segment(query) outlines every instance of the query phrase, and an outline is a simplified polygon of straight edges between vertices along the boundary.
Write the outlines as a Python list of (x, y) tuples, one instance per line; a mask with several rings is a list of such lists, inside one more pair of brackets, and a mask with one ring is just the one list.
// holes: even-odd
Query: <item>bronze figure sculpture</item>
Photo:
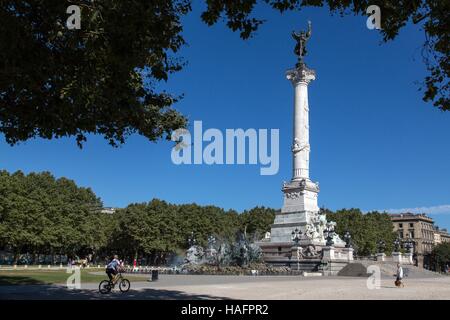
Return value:
[(312, 21), (308, 21), (308, 32), (302, 31), (299, 33), (293, 31), (292, 36), (296, 41), (296, 46), (294, 52), (298, 57), (298, 61), (297, 65), (298, 67), (304, 64), (303, 60), (305, 55), (307, 54), (306, 45), (307, 42), (311, 36), (312, 31), (311, 22)]

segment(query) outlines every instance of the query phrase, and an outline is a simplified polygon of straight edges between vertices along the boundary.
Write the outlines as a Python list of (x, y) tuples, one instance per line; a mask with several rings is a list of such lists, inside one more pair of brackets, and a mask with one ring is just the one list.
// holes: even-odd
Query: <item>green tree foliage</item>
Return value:
[(188, 238), (193, 231), (198, 245), (207, 246), (209, 235), (223, 241), (234, 241), (238, 233), (245, 232), (254, 238), (268, 230), (275, 214), (273, 209), (258, 207), (240, 214), (232, 209), (227, 211), (214, 206), (202, 206), (194, 204), (175, 205), (156, 199), (149, 202), (132, 204), (111, 214), (102, 213), (102, 203), (89, 188), (78, 187), (74, 182), (65, 178), (55, 179), (49, 172), (24, 174), (19, 171), (12, 174), (0, 170), (0, 247), (14, 253), (16, 262), (20, 254), (29, 253), (86, 257), (89, 253), (95, 256), (117, 253), (129, 261), (137, 257), (145, 257), (149, 263), (161, 263), (166, 261), (167, 254), (183, 251), (188, 247)]
[(442, 271), (440, 272), (446, 271), (446, 267), (450, 265), (450, 243), (441, 243), (434, 247), (431, 254), (431, 264), (435, 266), (434, 267), (436, 271)]
[(376, 254), (378, 248), (377, 245), (380, 240), (384, 241), (386, 245), (386, 252), (392, 252), (393, 248), (393, 242), (396, 236), (393, 230), (392, 222), (388, 214), (384, 213), (380, 213), (375, 211), (364, 214), (358, 209), (344, 209), (333, 212), (324, 208), (321, 212), (326, 213), (328, 221), (334, 221), (337, 223), (336, 228), (336, 232), (342, 237), (346, 231), (349, 231), (352, 237), (352, 242), (358, 255)]
[[(172, 56), (185, 43), (180, 34), (182, 30), (180, 19), (190, 8), (190, 2), (181, 0), (124, 1), (120, 0), (78, 1), (57, 1), (49, 0), (31, 1), (5, 0), (0, 2), (0, 124), (0, 130), (10, 144), (36, 137), (50, 139), (56, 137), (75, 136), (80, 147), (88, 132), (102, 135), (113, 145), (124, 142), (127, 135), (137, 132), (153, 141), (185, 125), (186, 119), (170, 107), (177, 98), (155, 88), (159, 81), (168, 79), (169, 74), (182, 69), (182, 62)], [(69, 15), (65, 12), (70, 4), (77, 4), (81, 9), (81, 30), (69, 30), (65, 27)]]
[[(185, 251), (188, 246), (188, 238), (193, 231), (198, 245), (207, 246), (209, 235), (219, 240), (234, 242), (239, 234), (245, 234), (247, 240), (260, 240), (270, 228), (275, 216), (275, 210), (270, 208), (256, 207), (240, 214), (233, 210), (226, 210), (213, 206), (202, 206), (194, 204), (175, 205), (156, 199), (149, 202), (132, 204), (111, 214), (101, 213), (102, 203), (91, 189), (79, 187), (71, 180), (64, 178), (55, 179), (49, 172), (24, 174), (20, 171), (11, 174), (6, 171), (0, 171), (0, 249), (5, 248), (15, 254), (16, 260), (21, 253), (79, 256), (93, 255), (100, 256), (117, 253), (129, 261), (137, 257), (145, 257), (148, 262), (156, 264), (167, 262), (167, 254)], [(336, 232), (342, 236), (347, 230), (351, 233), (356, 251), (361, 255), (377, 253), (377, 241), (383, 240), (386, 244), (386, 251), (390, 253), (395, 236), (391, 220), (387, 214), (376, 212), (363, 213), (358, 209), (345, 209), (334, 212), (323, 209), (329, 220), (337, 222)]]
[[(172, 108), (178, 97), (159, 89), (160, 82), (168, 79), (170, 74), (181, 70), (184, 62), (176, 55), (185, 42), (182, 36), (181, 18), (191, 11), (191, 0), (144, 0), (132, 1), (114, 0), (78, 1), (30, 0), (5, 0), (0, 2), (0, 113), (0, 130), (8, 143), (13, 144), (35, 137), (50, 139), (67, 136), (74, 136), (79, 146), (86, 140), (86, 134), (93, 133), (103, 135), (113, 146), (123, 143), (128, 135), (138, 133), (153, 142), (164, 136), (169, 137), (170, 132), (186, 125), (186, 118)], [(387, 0), (359, 1), (337, 0), (260, 0), (278, 11), (299, 10), (305, 7), (327, 7), (331, 13), (365, 15), (368, 5), (379, 5), (382, 13), (382, 34), (384, 41), (390, 41), (398, 35), (401, 28), (410, 23), (419, 24), (425, 30), (426, 40), (423, 46), (423, 57), (429, 72), (423, 84), (425, 101), (433, 101), (435, 106), (443, 110), (449, 110), (449, 40), (450, 2), (431, 0), (397, 1)], [(250, 38), (264, 20), (252, 16), (258, 0), (206, 0), (206, 8), (200, 18), (210, 26), (223, 19), (231, 30), (238, 31), (243, 39)], [(69, 16), (66, 11), (69, 4), (79, 5), (81, 9), (81, 30), (68, 30), (65, 23)]]
[(240, 225), (242, 229), (242, 232), (251, 238), (262, 238), (266, 232), (270, 231), (270, 230), (275, 218), (275, 210), (270, 208), (260, 207), (256, 207), (248, 211), (245, 211), (239, 216), (240, 220)]
[(188, 248), (188, 238), (193, 231), (198, 245), (206, 246), (209, 235), (221, 239), (233, 239), (239, 228), (238, 213), (232, 210), (228, 211), (212, 206), (200, 206), (196, 204), (176, 205), (169, 204), (164, 201), (155, 199), (148, 203), (133, 204), (117, 212), (112, 216), (115, 226), (112, 236), (110, 249), (119, 251), (124, 256), (133, 257), (144, 256), (154, 263), (164, 262), (167, 254)]
[(123, 256), (134, 258), (139, 255), (152, 256), (154, 260), (168, 252), (172, 252), (176, 250), (181, 241), (180, 236), (176, 229), (175, 211), (175, 206), (170, 205), (163, 201), (154, 200), (149, 203), (137, 204), (131, 204), (127, 208), (117, 211), (111, 218), (114, 222), (114, 228), (111, 235), (110, 241), (110, 249), (118, 251)]
[(190, 204), (186, 205), (180, 205), (178, 209), (178, 218), (184, 234), (184, 244), (187, 245), (186, 239), (193, 230), (198, 244), (205, 246), (207, 243), (208, 236), (213, 235), (220, 238), (229, 239), (233, 239), (238, 229), (238, 213), (232, 210), (226, 211), (220, 208), (213, 206), (205, 206), (203, 207), (196, 204)]
[(19, 171), (13, 174), (1, 170), (0, 175), (0, 234), (0, 245), (13, 251), (17, 255), (26, 252), (32, 253), (65, 254), (71, 256), (81, 252), (94, 253), (106, 244), (107, 235), (104, 231), (105, 216), (101, 213), (102, 203), (90, 189), (77, 187), (73, 181), (64, 178), (56, 179), (48, 172), (25, 175)]

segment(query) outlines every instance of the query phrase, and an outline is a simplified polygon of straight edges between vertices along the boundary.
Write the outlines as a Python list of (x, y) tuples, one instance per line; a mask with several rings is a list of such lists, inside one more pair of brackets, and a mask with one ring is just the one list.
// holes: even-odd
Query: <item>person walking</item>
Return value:
[(400, 288), (400, 287), (404, 287), (404, 283), (403, 285), (402, 280), (404, 276), (403, 268), (401, 266), (399, 262), (397, 265), (397, 269), (395, 285)]

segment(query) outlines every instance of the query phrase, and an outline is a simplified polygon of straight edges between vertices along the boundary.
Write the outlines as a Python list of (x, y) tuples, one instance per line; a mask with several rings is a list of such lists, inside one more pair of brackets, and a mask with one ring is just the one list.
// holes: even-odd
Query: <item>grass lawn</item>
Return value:
[[(61, 270), (12, 270), (4, 271), (0, 270), (0, 286), (11, 285), (19, 285), (42, 284), (61, 284), (65, 283), (71, 274), (67, 273), (65, 269)], [(98, 283), (102, 280), (108, 279), (106, 274), (102, 275), (92, 274), (93, 270), (81, 270), (81, 283)], [(143, 281), (148, 280), (149, 276), (133, 276), (128, 278), (131, 281)]]

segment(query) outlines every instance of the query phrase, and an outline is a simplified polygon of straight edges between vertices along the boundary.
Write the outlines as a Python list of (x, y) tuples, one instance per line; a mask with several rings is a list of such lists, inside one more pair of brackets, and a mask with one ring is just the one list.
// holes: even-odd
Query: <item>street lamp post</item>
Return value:
[(378, 248), (378, 252), (380, 253), (384, 253), (385, 247), (385, 242), (383, 240), (379, 240), (377, 244)]
[(333, 238), (335, 234), (334, 228), (334, 224), (329, 222), (328, 222), (325, 229), (324, 230), (324, 235), (326, 239), (326, 246), (330, 247), (333, 246), (334, 242), (333, 243)]
[(209, 235), (207, 239), (208, 244), (208, 248), (206, 251), (206, 255), (209, 260), (210, 263), (214, 263), (216, 262), (214, 257), (215, 257), (216, 250), (215, 250), (214, 246), (216, 242), (216, 238), (212, 235)]
[(346, 231), (343, 237), (344, 240), (346, 244), (345, 246), (346, 248), (350, 248), (352, 247), (351, 244), (351, 233), (350, 235), (349, 231)]
[(292, 237), (291, 237), (294, 242), (296, 246), (297, 252), (297, 271), (299, 271), (300, 257), (300, 250), (299, 243), (301, 239), (302, 233), (302, 231), (297, 228), (291, 233)]
[(194, 231), (193, 230), (188, 238), (188, 243), (189, 247), (195, 246), (197, 242), (197, 240), (196, 240)]
[(208, 241), (208, 245), (211, 250), (216, 242), (216, 240), (214, 236), (212, 235), (210, 235), (207, 240)]
[(400, 250), (400, 239), (397, 237), (394, 242), (394, 247), (396, 252), (399, 252)]
[(413, 244), (411, 239), (409, 239), (405, 242), (404, 246), (408, 253), (411, 253), (412, 252)]

